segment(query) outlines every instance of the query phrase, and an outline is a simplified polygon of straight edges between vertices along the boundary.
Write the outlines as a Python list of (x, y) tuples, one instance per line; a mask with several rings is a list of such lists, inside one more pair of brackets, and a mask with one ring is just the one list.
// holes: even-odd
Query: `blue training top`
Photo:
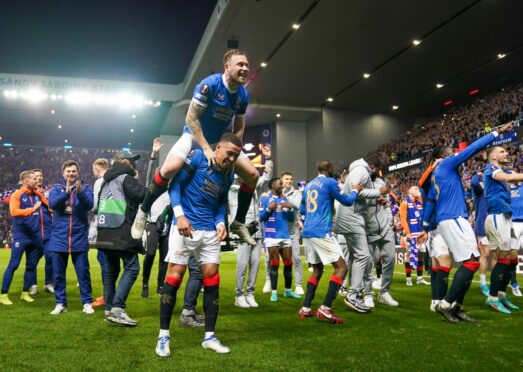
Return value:
[[(205, 111), (199, 119), (203, 134), (210, 145), (219, 142), (220, 138), (228, 129), (234, 116), (240, 116), (245, 115), (249, 97), (247, 92), (241, 84), (237, 91), (232, 91), (227, 88), (222, 74), (218, 73), (209, 76), (200, 82), (196, 87), (194, 91), (192, 101), (201, 106), (205, 107)], [(191, 133), (190, 129), (186, 123), (183, 129), (183, 133)]]

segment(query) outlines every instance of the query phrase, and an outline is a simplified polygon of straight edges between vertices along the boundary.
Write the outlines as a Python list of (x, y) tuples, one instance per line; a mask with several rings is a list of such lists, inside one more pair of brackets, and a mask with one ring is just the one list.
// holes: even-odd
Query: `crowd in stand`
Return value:
[[(68, 149), (60, 147), (46, 147), (14, 146), (12, 147), (0, 147), (0, 188), (0, 192), (13, 190), (17, 188), (19, 183), (19, 177), (21, 172), (28, 169), (42, 169), (44, 176), (44, 184), (49, 188), (62, 178), (60, 166), (65, 160), (74, 160), (79, 164), (80, 172), (80, 177), (86, 184), (94, 185), (95, 179), (92, 170), (92, 165), (95, 160), (99, 158), (103, 158), (112, 159), (119, 150), (107, 149), (75, 149), (77, 148)], [(9, 209), (7, 203), (0, 203), (0, 242), (1, 246), (11, 241), (11, 219), (9, 213)], [(138, 162), (137, 165), (138, 176), (141, 183), (145, 185), (145, 178), (147, 166), (147, 162)], [(140, 154), (145, 158), (149, 157), (147, 152), (134, 151), (135, 153)]]

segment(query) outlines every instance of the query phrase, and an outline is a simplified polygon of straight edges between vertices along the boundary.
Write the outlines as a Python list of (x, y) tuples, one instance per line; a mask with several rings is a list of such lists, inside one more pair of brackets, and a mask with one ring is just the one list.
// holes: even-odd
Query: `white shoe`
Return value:
[(430, 282), (426, 281), (424, 277), (418, 277), (415, 284), (420, 285), (420, 284), (430, 286)]
[(158, 337), (158, 340), (155, 351), (158, 356), (161, 357), (166, 357), (170, 356), (170, 336), (160, 336), (162, 337)]
[(382, 283), (381, 279), (377, 279), (372, 282), (372, 289), (376, 290), (380, 290), (382, 285)]
[(30, 291), (29, 290), (29, 295), (37, 295), (38, 293), (38, 287), (35, 283), (35, 285), (32, 285)]
[(413, 286), (412, 282), (412, 278), (408, 277), (407, 279), (406, 277), (406, 285), (409, 286)]
[(44, 290), (49, 293), (53, 294), (55, 293), (54, 288), (55, 287), (51, 284), (47, 285), (45, 285)]
[(58, 314), (67, 312), (67, 308), (63, 305), (65, 304), (58, 303), (60, 304), (57, 304), (54, 310), (49, 313), (52, 315), (58, 315)]
[(141, 208), (138, 208), (138, 211), (136, 215), (135, 219), (131, 228), (131, 234), (132, 238), (138, 240), (142, 238), (147, 220), (147, 213), (143, 212)]
[(255, 308), (259, 306), (257, 302), (256, 302), (253, 294), (250, 294), (245, 297), (247, 303), (250, 307)]
[(83, 305), (83, 313), (85, 313), (89, 315), (92, 314), (94, 314), (95, 310), (93, 308), (91, 303), (87, 303)]
[(270, 280), (266, 280), (265, 284), (262, 291), (264, 293), (270, 293), (272, 289)]
[(514, 288), (511, 284), (510, 286), (512, 290), (513, 295), (516, 297), (522, 297), (522, 292), (520, 290), (519, 286), (515, 287)]
[(395, 307), (399, 306), (399, 303), (393, 299), (393, 298), (389, 292), (384, 292), (378, 295), (378, 302), (384, 304), (389, 305), (387, 306)]
[(435, 312), (436, 312), (436, 307), (439, 303), (439, 300), (432, 300), (431, 303), (430, 307), (430, 311)]
[(202, 342), (202, 346), (204, 349), (208, 349), (213, 350), (218, 353), (229, 353), (230, 349), (222, 344), (221, 343), (213, 334), (212, 336)]
[(299, 295), (304, 295), (304, 291), (302, 286), (296, 286), (296, 287), (294, 292)]
[(242, 296), (237, 296), (235, 299), (235, 306), (241, 308), (250, 308), (250, 306), (247, 302), (245, 296), (241, 295)]
[(313, 272), (313, 270), (312, 266), (308, 268), (309, 273), (310, 272)]
[(365, 305), (370, 308), (375, 308), (374, 300), (372, 295), (365, 295), (364, 300)]

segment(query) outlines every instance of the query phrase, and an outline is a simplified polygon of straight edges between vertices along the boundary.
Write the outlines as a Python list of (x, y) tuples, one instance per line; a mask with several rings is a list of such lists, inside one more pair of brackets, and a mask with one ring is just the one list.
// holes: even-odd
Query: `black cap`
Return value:
[(140, 154), (134, 154), (132, 153), (128, 150), (123, 150), (116, 154), (114, 157), (115, 160), (119, 159), (138, 160), (140, 159)]

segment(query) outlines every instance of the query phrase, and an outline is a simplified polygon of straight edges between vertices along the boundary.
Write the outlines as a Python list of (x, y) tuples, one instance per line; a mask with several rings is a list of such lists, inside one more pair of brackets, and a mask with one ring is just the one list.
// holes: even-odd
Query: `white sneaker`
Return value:
[(409, 286), (413, 286), (412, 282), (412, 278), (408, 277), (407, 279), (406, 277), (406, 285)]
[(512, 290), (513, 295), (516, 297), (522, 297), (522, 292), (520, 290), (519, 286), (515, 287), (514, 288), (511, 284), (510, 286)]
[(376, 290), (380, 290), (382, 285), (382, 283), (381, 279), (377, 279), (372, 282), (372, 289)]
[(37, 295), (38, 293), (38, 287), (35, 283), (35, 285), (32, 285), (30, 291), (29, 290), (29, 295)]
[(45, 285), (44, 290), (49, 293), (53, 294), (55, 293), (54, 288), (55, 287), (51, 284), (47, 285)]
[(416, 284), (421, 285), (419, 284), (430, 286), (430, 282), (426, 281), (424, 277), (418, 277), (416, 281)]
[(63, 305), (65, 304), (58, 303), (60, 304), (57, 304), (54, 310), (49, 313), (52, 315), (58, 315), (58, 314), (67, 312), (67, 308)]
[(94, 314), (95, 310), (93, 308), (91, 303), (87, 303), (83, 305), (83, 313), (85, 313), (89, 315), (92, 314)]
[(170, 336), (160, 336), (162, 337), (158, 337), (158, 341), (155, 349), (156, 353), (159, 357), (166, 357), (170, 356)]
[(202, 342), (202, 346), (204, 349), (208, 349), (213, 350), (218, 353), (229, 353), (230, 349), (222, 344), (221, 343), (213, 334), (212, 336)]
[(395, 307), (399, 306), (399, 303), (393, 299), (393, 298), (389, 292), (384, 292), (378, 295), (378, 302), (384, 304), (389, 305), (387, 306)]
[(435, 312), (436, 312), (436, 306), (438, 305), (439, 301), (440, 300), (431, 300), (430, 311)]
[(247, 302), (245, 296), (241, 295), (242, 296), (237, 296), (235, 299), (235, 306), (241, 308), (250, 308), (250, 306)]
[(270, 280), (266, 280), (265, 284), (262, 291), (264, 293), (270, 293), (272, 289)]
[(131, 228), (131, 234), (132, 238), (137, 240), (142, 238), (147, 220), (147, 213), (143, 212), (141, 208), (138, 208), (138, 211), (136, 215), (135, 219)]
[(255, 308), (259, 306), (257, 302), (256, 302), (253, 294), (250, 294), (245, 297), (247, 304), (251, 307)]
[(296, 294), (300, 295), (304, 295), (304, 291), (302, 286), (296, 286), (295, 291)]
[(135, 320), (129, 317), (125, 310), (125, 309), (117, 307), (113, 307), (110, 312), (106, 319), (111, 322), (123, 325), (132, 327), (136, 326), (138, 322)]
[(372, 295), (365, 295), (364, 300), (365, 305), (370, 308), (375, 308), (374, 300)]

